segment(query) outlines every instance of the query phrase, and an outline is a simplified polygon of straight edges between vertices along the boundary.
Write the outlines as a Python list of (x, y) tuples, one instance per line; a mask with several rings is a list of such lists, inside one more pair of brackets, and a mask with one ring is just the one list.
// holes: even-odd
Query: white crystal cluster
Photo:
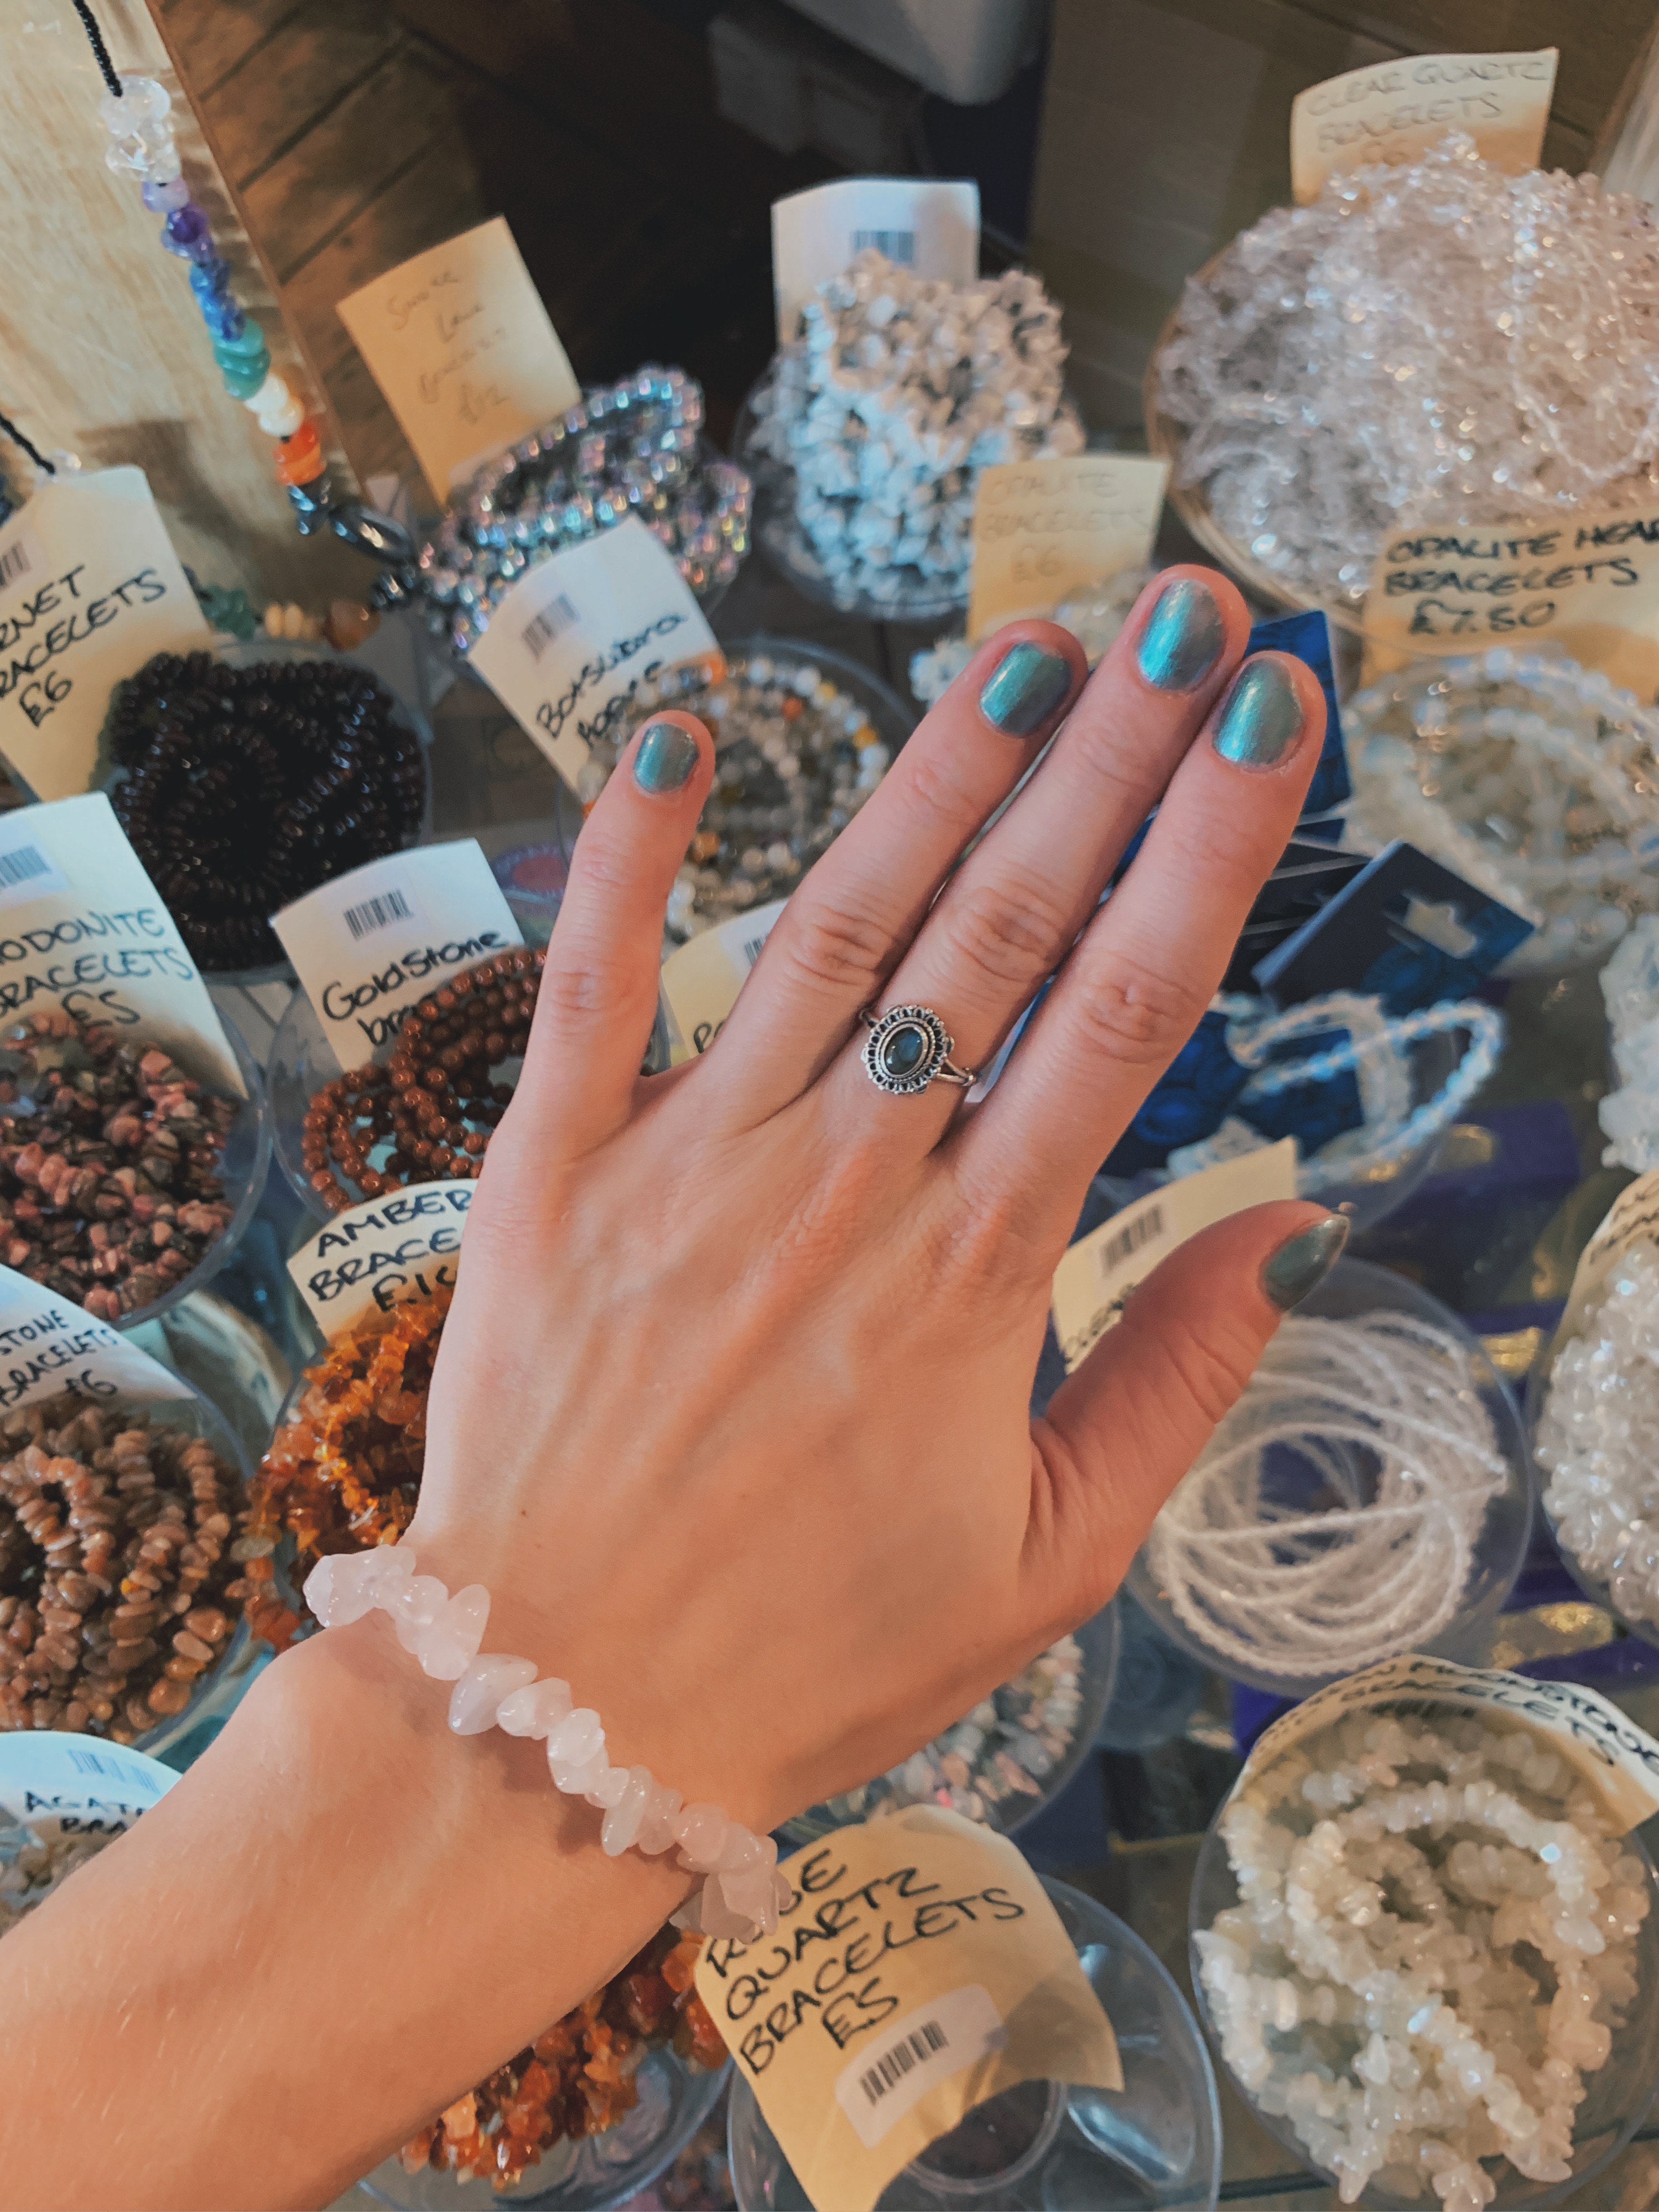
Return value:
[(1222, 530), (1260, 566), (1315, 596), (1358, 604), (1383, 541), (1398, 526), (1563, 515), (1577, 506), (1651, 503), (1659, 477), (1659, 234), (1640, 201), (1602, 191), (1596, 176), (1535, 172), (1510, 178), (1480, 158), (1468, 137), (1455, 133), (1417, 164), (1334, 175), (1313, 205), (1271, 211), (1188, 286), (1157, 374), (1159, 410), (1185, 432), (1175, 467), (1177, 483), (1202, 489)]
[(1433, 1642), (1455, 1625), (1480, 1574), (1478, 1549), (1492, 1504), (1511, 1479), (1466, 1344), (1445, 1331), (1399, 1312), (1382, 1310), (1336, 1320), (1292, 1315), (1280, 1327), (1238, 1401), (1157, 1516), (1141, 1556), (1153, 1586), (1185, 1630), (1229, 1670), (1295, 1684), (1329, 1679)]
[(901, 614), (912, 604), (947, 606), (965, 598), (976, 473), (988, 464), (1067, 455), (1083, 448), (1084, 431), (1064, 395), (1060, 312), (1035, 275), (1017, 270), (965, 285), (919, 277), (866, 248), (843, 273), (819, 285), (804, 309), (804, 335), (781, 349), (753, 401), (755, 420), (744, 457), (767, 487), (766, 461), (787, 473), (784, 514), (760, 520), (768, 548), (848, 605), (864, 602)]
[(1571, 1765), (1531, 1730), (1503, 1731), (1445, 1708), (1428, 1720), (1361, 1711), (1310, 1736), (1245, 1782), (1218, 1819), (1239, 1899), (1195, 1936), (1201, 1981), (1228, 2066), (1266, 2114), (1287, 2121), (1313, 2162), (1337, 2177), (1342, 2203), (1352, 2203), (1368, 2183), (1413, 2199), (1431, 2188), (1446, 2212), (1483, 2212), (1500, 2185), (1481, 2161), (1499, 2156), (1540, 2184), (1570, 2178), (1575, 2115), (1636, 1991), (1636, 1937), (1650, 1906), (1645, 1872)]
[(1553, 1362), (1534, 1443), (1535, 1458), (1549, 1477), (1542, 1498), (1558, 1542), (1590, 1581), (1607, 1586), (1613, 1607), (1628, 1620), (1659, 1627), (1659, 1247), (1644, 1237), (1623, 1253)]
[(1605, 1165), (1623, 1164), (1640, 1175), (1659, 1166), (1659, 916), (1649, 915), (1635, 922), (1602, 970), (1600, 980), (1612, 1033), (1612, 1056), (1620, 1085), (1600, 1101), (1597, 1115), (1609, 1142), (1601, 1154)]
[(452, 1595), (438, 1577), (417, 1573), (412, 1548), (405, 1543), (324, 1557), (305, 1581), (304, 1597), (324, 1628), (349, 1625), (377, 1609), (388, 1614), (401, 1644), (432, 1679), (453, 1682), (447, 1723), (457, 1735), (479, 1735), (495, 1724), (512, 1735), (543, 1741), (554, 1785), (604, 1812), (601, 1847), (613, 1857), (632, 1846), (653, 1856), (678, 1847), (680, 1869), (706, 1876), (701, 1889), (675, 1917), (677, 1923), (708, 1935), (745, 1939), (776, 1928), (779, 1911), (793, 1893), (777, 1867), (777, 1847), (771, 1837), (757, 1837), (710, 1802), (685, 1804), (679, 1792), (658, 1782), (644, 1765), (614, 1766), (606, 1757), (605, 1731), (597, 1711), (575, 1706), (569, 1684), (558, 1677), (537, 1680), (535, 1662), (507, 1654), (479, 1654), (491, 1601), (486, 1587), (474, 1583)]
[(1637, 915), (1659, 909), (1659, 714), (1603, 676), (1570, 659), (1494, 648), (1476, 658), (1421, 663), (1362, 691), (1344, 712), (1355, 790), (1350, 823), (1359, 840), (1377, 848), (1402, 837), (1539, 925), (1504, 964), (1503, 973), (1546, 972), (1603, 961)]
[[(1044, 611), (1047, 617), (1067, 630), (1083, 645), (1091, 667), (1096, 665), (1119, 634), (1153, 571), (1139, 565), (1080, 588)], [(911, 693), (925, 705), (932, 705), (965, 668), (976, 647), (963, 635), (949, 635), (913, 655), (908, 671)]]

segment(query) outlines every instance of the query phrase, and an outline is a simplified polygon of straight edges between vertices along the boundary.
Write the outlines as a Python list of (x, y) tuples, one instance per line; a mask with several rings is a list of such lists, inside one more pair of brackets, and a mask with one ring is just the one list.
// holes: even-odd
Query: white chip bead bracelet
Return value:
[(555, 1785), (604, 1812), (601, 1847), (614, 1857), (632, 1845), (653, 1856), (678, 1846), (680, 1869), (705, 1876), (702, 1887), (674, 1917), (677, 1925), (704, 1935), (748, 1941), (775, 1929), (792, 1888), (777, 1867), (775, 1842), (750, 1832), (711, 1802), (685, 1804), (678, 1792), (656, 1781), (645, 1765), (614, 1766), (606, 1757), (605, 1731), (597, 1711), (575, 1706), (569, 1684), (557, 1678), (538, 1678), (532, 1661), (480, 1650), (491, 1600), (483, 1584), (470, 1585), (452, 1595), (438, 1577), (418, 1573), (408, 1544), (322, 1558), (303, 1584), (305, 1599), (324, 1629), (348, 1626), (377, 1609), (388, 1614), (400, 1642), (432, 1679), (453, 1682), (447, 1723), (459, 1735), (481, 1734), (495, 1724), (512, 1735), (543, 1740)]

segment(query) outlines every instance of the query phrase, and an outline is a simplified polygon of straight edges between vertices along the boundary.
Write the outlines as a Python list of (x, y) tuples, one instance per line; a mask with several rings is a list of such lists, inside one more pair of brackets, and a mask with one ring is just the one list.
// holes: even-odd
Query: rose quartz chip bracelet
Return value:
[(508, 1735), (544, 1740), (551, 1776), (557, 1788), (605, 1812), (600, 1843), (607, 1854), (617, 1856), (631, 1845), (654, 1855), (678, 1845), (680, 1868), (706, 1876), (702, 1887), (674, 1917), (678, 1925), (708, 1935), (747, 1940), (775, 1929), (792, 1888), (777, 1868), (775, 1842), (749, 1832), (712, 1803), (684, 1804), (679, 1793), (656, 1782), (647, 1767), (610, 1765), (599, 1714), (574, 1706), (569, 1685), (556, 1678), (537, 1679), (532, 1662), (507, 1655), (478, 1653), (491, 1602), (486, 1588), (475, 1583), (451, 1595), (439, 1578), (417, 1573), (410, 1548), (401, 1545), (322, 1558), (304, 1584), (305, 1599), (325, 1629), (351, 1624), (377, 1608), (389, 1614), (400, 1642), (434, 1680), (453, 1681), (447, 1722), (458, 1735), (479, 1734), (497, 1724)]

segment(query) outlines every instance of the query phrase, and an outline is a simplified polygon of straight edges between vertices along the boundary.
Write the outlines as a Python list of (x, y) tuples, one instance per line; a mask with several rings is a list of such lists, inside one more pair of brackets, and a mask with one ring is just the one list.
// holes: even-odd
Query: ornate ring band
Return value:
[(967, 1090), (976, 1079), (975, 1072), (959, 1067), (950, 1057), (954, 1042), (934, 1010), (920, 1005), (904, 1005), (878, 1015), (870, 1007), (860, 1010), (860, 1018), (871, 1030), (861, 1054), (866, 1072), (879, 1090), (898, 1095), (918, 1093), (936, 1079)]

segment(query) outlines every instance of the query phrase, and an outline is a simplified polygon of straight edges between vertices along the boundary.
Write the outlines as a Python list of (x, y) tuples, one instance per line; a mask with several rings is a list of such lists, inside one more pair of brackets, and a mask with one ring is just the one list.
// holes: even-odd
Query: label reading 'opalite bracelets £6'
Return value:
[(477, 1186), (469, 1180), (428, 1183), (361, 1203), (336, 1216), (288, 1261), (289, 1272), (325, 1338), (330, 1340), (362, 1323), (390, 1314), (397, 1306), (453, 1289), (465, 1220)]
[(696, 1970), (696, 1987), (812, 2204), (830, 2212), (867, 2212), (901, 2168), (981, 2102), (1024, 2081), (1045, 2080), (1121, 2093), (1124, 2078), (1113, 2030), (1056, 1911), (1029, 1864), (1009, 1840), (946, 1809), (924, 1805), (837, 1832), (783, 1863), (793, 1892), (775, 1933), (744, 1946), (722, 1938), (705, 1942)]
[(640, 716), (634, 702), (641, 685), (653, 684), (667, 669), (691, 660), (723, 666), (714, 635), (672, 557), (636, 517), (629, 515), (609, 529), (534, 566), (504, 595), (470, 655), (470, 662), (574, 790), (597, 742), (621, 743)]
[(517, 924), (476, 839), (409, 849), (366, 865), (305, 895), (271, 917), (271, 926), (292, 962), (308, 1000), (343, 1069), (358, 1068), (392, 1042), (407, 1011), (455, 974), (524, 942)]
[(977, 642), (1002, 623), (1025, 616), (1047, 616), (1068, 594), (1147, 562), (1161, 511), (1169, 464), (1146, 456), (1084, 453), (1056, 459), (993, 465), (980, 472), (975, 501), (968, 636)]

